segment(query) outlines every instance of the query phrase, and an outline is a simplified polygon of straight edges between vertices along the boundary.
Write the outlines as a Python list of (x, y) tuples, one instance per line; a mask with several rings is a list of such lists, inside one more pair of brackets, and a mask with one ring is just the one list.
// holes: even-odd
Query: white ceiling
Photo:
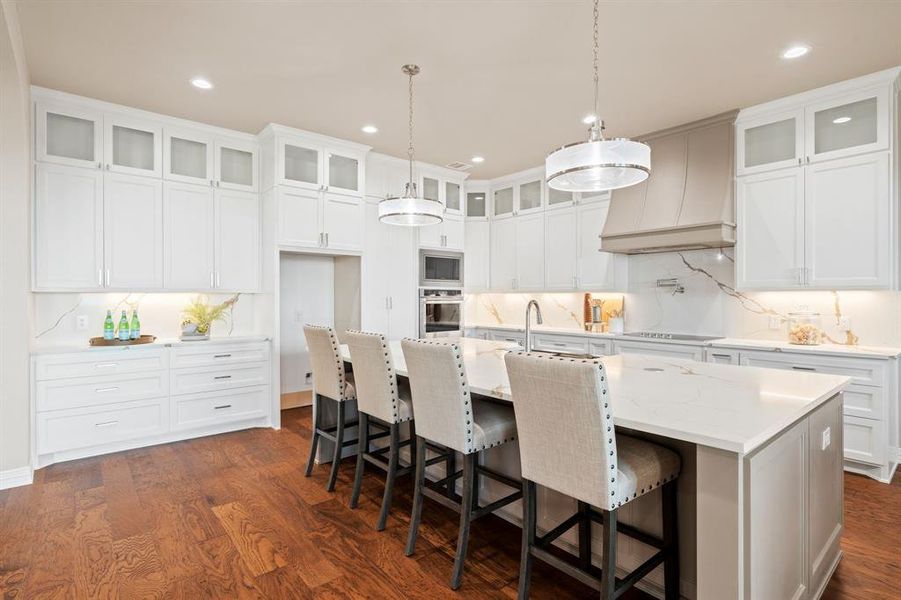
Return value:
[[(254, 133), (271, 121), (370, 144), (378, 151), (401, 156), (406, 152), (407, 88), (399, 66), (410, 61), (420, 64), (423, 72), (416, 79), (416, 146), (418, 159), (443, 165), (482, 153), (487, 162), (473, 169), (473, 178), (488, 178), (541, 164), (548, 150), (584, 137), (582, 117), (591, 111), (591, 3), (587, 1), (404, 1), (258, 2), (25, 0), (17, 4), (33, 84)], [(601, 112), (611, 135), (636, 135), (901, 64), (901, 1), (744, 1), (713, 1), (601, 2)], [(813, 47), (811, 54), (794, 61), (781, 60), (779, 51), (798, 40)], [(203, 93), (187, 84), (194, 75), (207, 76), (216, 89)], [(375, 136), (361, 133), (360, 127), (370, 122), (381, 129)]]

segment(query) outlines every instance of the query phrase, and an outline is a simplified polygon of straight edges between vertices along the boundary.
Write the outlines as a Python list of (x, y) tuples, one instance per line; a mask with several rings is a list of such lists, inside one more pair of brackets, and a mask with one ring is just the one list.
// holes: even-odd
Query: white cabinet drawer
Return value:
[(877, 465), (885, 464), (886, 455), (885, 422), (845, 415), (844, 420), (844, 428), (843, 432), (844, 444), (844, 458), (850, 460)]
[(532, 334), (533, 341), (532, 346), (534, 350), (553, 352), (564, 352), (582, 354), (589, 352), (589, 342), (587, 338), (573, 337), (540, 333), (536, 333)]
[(813, 356), (794, 354), (784, 354), (776, 352), (741, 352), (741, 365), (769, 368), (788, 369), (847, 376), (852, 378), (854, 383), (886, 387), (888, 372), (886, 368), (886, 361), (851, 358), (840, 358), (821, 356)]
[(166, 369), (168, 365), (168, 352), (166, 348), (141, 349), (125, 347), (117, 350), (90, 351), (48, 355), (40, 355), (35, 358), (35, 377), (38, 381), (43, 380), (90, 376), (123, 374)]
[(269, 380), (269, 374), (268, 362), (219, 368), (180, 369), (172, 371), (170, 391), (172, 395), (178, 395), (213, 391), (268, 384)]
[(206, 345), (197, 347), (180, 346), (172, 347), (171, 368), (214, 366), (263, 361), (269, 360), (269, 346), (268, 342), (255, 343)]
[(260, 386), (251, 388), (243, 388), (235, 390), (182, 396), (174, 404), (173, 429), (178, 430), (198, 427), (256, 417), (265, 415), (269, 400), (269, 386)]
[(105, 376), (58, 379), (36, 382), (36, 408), (38, 412), (102, 405), (166, 396), (168, 392), (168, 371), (155, 371), (155, 372)]
[(614, 354), (613, 345), (613, 340), (605, 339), (599, 340), (595, 339), (590, 341), (589, 351), (592, 355), (599, 356), (608, 356)]
[(884, 391), (882, 387), (864, 386), (852, 384), (844, 391), (844, 414), (846, 415), (870, 419), (882, 419), (884, 411)]
[(624, 341), (617, 340), (614, 344), (615, 354), (639, 354), (688, 359), (699, 361), (703, 360), (704, 352), (704, 347), (696, 346), (654, 342)]
[(165, 433), (168, 429), (169, 417), (169, 404), (167, 398), (162, 398), (105, 406), (57, 411), (37, 414), (37, 450), (39, 454), (62, 451), (93, 446)]
[(738, 365), (740, 361), (740, 355), (739, 351), (719, 348), (707, 348), (705, 351), (705, 360), (710, 363), (721, 364)]
[(499, 330), (489, 330), (488, 335), (489, 335), (488, 339), (495, 341), (509, 342), (518, 344), (524, 348), (525, 346), (525, 337), (524, 333)]

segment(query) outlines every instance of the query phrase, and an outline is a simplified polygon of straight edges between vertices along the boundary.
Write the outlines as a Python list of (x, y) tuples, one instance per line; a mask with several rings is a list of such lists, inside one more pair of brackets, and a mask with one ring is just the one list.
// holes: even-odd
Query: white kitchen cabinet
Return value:
[(559, 190), (546, 186), (547, 208), (549, 209), (569, 207), (574, 205), (577, 195), (575, 192), (568, 192)]
[(324, 184), (323, 171), (323, 150), (312, 143), (306, 142), (302, 140), (279, 138), (276, 140), (277, 150), (277, 183), (289, 186), (320, 190)]
[(445, 213), (443, 221), (438, 224), (418, 228), (419, 232), (419, 246), (423, 248), (433, 248), (438, 249), (463, 251), (465, 244), (465, 227), (464, 218)]
[(215, 288), (222, 290), (254, 292), (258, 290), (260, 285), (261, 211), (259, 196), (254, 193), (223, 189), (216, 189), (215, 197)]
[(104, 287), (127, 290), (136, 289), (161, 289), (163, 285), (164, 242), (163, 237), (163, 182), (158, 179), (114, 173), (104, 175), (103, 203), (104, 207)]
[(343, 251), (362, 251), (363, 227), (363, 199), (359, 196), (336, 193), (332, 191), (332, 186), (329, 186), (329, 191), (323, 192), (322, 197), (323, 208), (322, 212), (323, 218), (322, 228), (324, 248)]
[(891, 132), (889, 121), (890, 89), (884, 86), (877, 88), (858, 91), (810, 104), (805, 109), (805, 120), (806, 162), (816, 162), (888, 149)]
[(489, 234), (490, 226), (488, 222), (483, 220), (467, 220), (465, 230), (464, 268), (464, 286), (466, 291), (470, 293), (474, 292), (485, 291), (489, 289), (489, 270), (490, 240)]
[(818, 163), (805, 167), (805, 286), (822, 289), (887, 288), (891, 286), (891, 212), (891, 189), (890, 156), (883, 152)]
[(514, 287), (518, 290), (541, 290), (544, 286), (544, 259), (545, 253), (544, 218), (542, 214), (532, 214), (525, 216), (517, 216), (514, 220), (516, 227), (516, 243), (515, 248), (517, 268), (516, 283)]
[(488, 194), (486, 191), (474, 191), (466, 193), (466, 214), (467, 218), (488, 218), (487, 208), (488, 204), (487, 200)]
[(165, 217), (164, 236), (164, 281), (166, 289), (194, 291), (209, 290), (215, 288), (215, 213), (214, 190), (208, 186), (173, 182), (164, 182), (164, 213)]
[(103, 287), (103, 177), (101, 171), (61, 165), (37, 163), (35, 167), (34, 262), (35, 290), (93, 289)]
[(218, 139), (215, 144), (215, 174), (216, 188), (253, 192), (259, 191), (259, 150), (257, 144), (250, 141), (235, 139)]
[(517, 203), (516, 214), (525, 214), (542, 211), (544, 207), (543, 194), (543, 180), (539, 178), (523, 182), (517, 184), (516, 191), (516, 197)]
[(140, 119), (135, 119), (123, 114), (107, 114), (104, 118), (104, 161), (106, 170), (119, 173), (148, 176), (159, 178), (162, 173), (162, 126), (156, 123)]
[(736, 123), (737, 163), (737, 175), (748, 175), (788, 167), (796, 166), (802, 163), (805, 150), (804, 137), (804, 114), (802, 108), (793, 110), (767, 114), (748, 120), (742, 120)]
[(544, 286), (546, 290), (570, 290), (579, 288), (577, 280), (578, 275), (580, 242), (578, 235), (580, 227), (575, 206), (566, 209), (550, 210), (545, 213), (545, 270), (546, 278)]
[(215, 143), (212, 135), (206, 132), (185, 129), (165, 128), (164, 133), (163, 160), (164, 167), (163, 176), (166, 180), (205, 185), (212, 188), (214, 180), (214, 149)]
[(514, 189), (512, 185), (507, 185), (493, 190), (491, 194), (492, 198), (492, 217), (496, 219), (513, 216), (515, 207), (514, 202)]
[(462, 215), (463, 211), (463, 187), (461, 182), (457, 181), (444, 181), (445, 203), (446, 211), (452, 214)]
[(610, 290), (614, 291), (625, 289), (625, 270), (628, 264), (628, 257), (602, 251), (601, 233), (605, 224), (609, 208), (609, 199), (604, 201), (591, 201), (587, 203), (583, 197), (577, 206), (578, 248), (579, 261), (576, 276), (577, 288), (583, 290), (601, 291)]
[(276, 153), (277, 183), (288, 186), (318, 190), (328, 190), (335, 194), (349, 195), (361, 197), (363, 193), (365, 151), (330, 145), (324, 140), (311, 136), (309, 138), (301, 135), (280, 135), (276, 140)]
[(99, 111), (72, 105), (38, 101), (35, 107), (35, 159), (40, 162), (50, 162), (64, 165), (100, 169), (103, 161), (103, 113)]
[(740, 177), (737, 181), (737, 236), (736, 259), (737, 284), (740, 289), (795, 289), (803, 287), (804, 249), (804, 192), (803, 169), (795, 168)]
[(493, 220), (490, 225), (490, 286), (492, 291), (507, 291), (516, 289), (517, 266), (516, 223), (514, 219)]
[(278, 237), (280, 245), (301, 248), (321, 248), (323, 242), (321, 229), (323, 206), (321, 194), (318, 190), (302, 190), (280, 185), (277, 189), (278, 213)]
[(584, 203), (576, 200), (572, 206), (547, 210), (545, 214), (545, 290), (585, 290), (600, 291), (617, 289), (617, 270), (625, 266), (626, 258), (602, 251), (600, 235), (604, 225), (609, 207), (609, 201)]
[(613, 344), (613, 350), (615, 354), (636, 354), (677, 358), (694, 360), (699, 362), (704, 360), (704, 347), (696, 345), (671, 343), (665, 342), (652, 342), (631, 339), (627, 340), (616, 339)]
[(362, 154), (332, 150), (326, 150), (326, 155), (324, 163), (326, 170), (323, 179), (326, 183), (326, 189), (333, 194), (344, 194), (359, 197), (363, 196), (364, 158)]

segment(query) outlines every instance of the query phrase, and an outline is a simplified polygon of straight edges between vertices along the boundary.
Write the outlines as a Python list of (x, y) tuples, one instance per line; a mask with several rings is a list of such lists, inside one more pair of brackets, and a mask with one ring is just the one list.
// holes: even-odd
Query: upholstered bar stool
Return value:
[[(313, 435), (305, 476), (311, 475), (320, 437), (333, 441), (334, 448), (331, 469), (326, 489), (331, 492), (335, 486), (343, 448), (357, 443), (357, 440), (344, 440), (345, 429), (357, 425), (356, 421), (346, 422), (346, 403), (355, 399), (355, 392), (352, 382), (352, 378), (345, 373), (344, 363), (341, 357), (337, 337), (333, 328), (324, 326), (304, 325), (304, 333), (308, 346), (313, 377), (313, 394), (314, 412)], [(322, 426), (322, 398), (332, 400), (337, 406), (337, 425), (326, 428)]]
[[(406, 552), (409, 557), (415, 549), (424, 496), (461, 513), (456, 554), (450, 586), (454, 590), (460, 586), (468, 543), (470, 522), (522, 498), (521, 483), (500, 473), (479, 465), (478, 458), (481, 452), (514, 440), (516, 436), (515, 420), (511, 406), (473, 398), (468, 386), (460, 345), (438, 341), (404, 339), (402, 344), (409, 380), (416, 423), (417, 445), (414, 499)], [(480, 476), (486, 476), (512, 488), (517, 491), (484, 506), (479, 506), (479, 490)], [(453, 465), (449, 459), (456, 452), (463, 454), (462, 471), (449, 469), (444, 478), (436, 482), (426, 482), (426, 467), (442, 462)], [(462, 495), (457, 496), (455, 481), (462, 477)], [(437, 453), (435, 457), (427, 460), (427, 449)]]
[[(660, 564), (664, 563), (665, 599), (679, 599), (676, 482), (682, 464), (679, 455), (663, 446), (615, 432), (604, 366), (600, 359), (584, 360), (516, 352), (505, 357), (511, 387), (518, 433), (524, 491), (523, 537), (518, 598), (528, 598), (532, 558), (537, 558), (600, 590), (602, 600), (615, 599)], [(618, 508), (660, 486), (662, 490), (662, 539), (617, 521)], [(541, 537), (536, 536), (536, 483), (578, 500), (578, 512)], [(654, 555), (621, 580), (615, 577), (617, 531), (658, 549)], [(548, 553), (548, 545), (574, 526), (578, 526), (579, 556), (577, 565)], [(591, 521), (603, 524), (603, 564), (600, 573), (591, 563)]]
[[(367, 462), (387, 472), (381, 509), (376, 529), (384, 530), (392, 502), (395, 478), (414, 471), (415, 451), (415, 431), (413, 423), (413, 409), (408, 385), (398, 386), (392, 359), (385, 337), (380, 334), (349, 330), (345, 337), (354, 366), (354, 380), (359, 418), (359, 444), (354, 485), (350, 504), (351, 508), (357, 508), (365, 466)], [(411, 445), (411, 465), (399, 467), (401, 446)], [(388, 436), (390, 445), (371, 451), (371, 441)], [(401, 425), (409, 421), (410, 431), (408, 440), (400, 441)], [(370, 434), (371, 426), (380, 429), (380, 433)]]

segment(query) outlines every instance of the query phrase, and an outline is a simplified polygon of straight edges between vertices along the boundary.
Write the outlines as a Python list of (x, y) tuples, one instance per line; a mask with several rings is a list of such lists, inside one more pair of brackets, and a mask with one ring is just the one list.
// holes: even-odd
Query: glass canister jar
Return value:
[(823, 336), (821, 314), (816, 312), (804, 310), (788, 313), (788, 340), (790, 344), (805, 345), (818, 345), (822, 343)]

